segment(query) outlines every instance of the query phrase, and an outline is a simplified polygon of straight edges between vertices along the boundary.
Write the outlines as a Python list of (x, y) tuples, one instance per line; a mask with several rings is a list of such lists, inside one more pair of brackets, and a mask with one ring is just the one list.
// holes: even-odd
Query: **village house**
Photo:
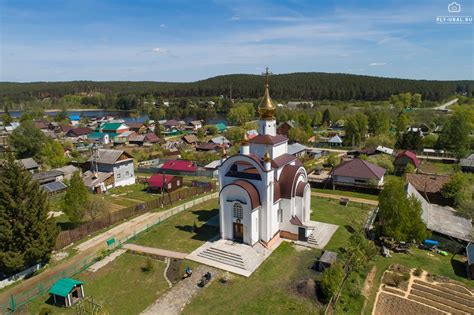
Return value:
[(39, 166), (36, 161), (32, 158), (26, 158), (24, 159), (20, 159), (19, 161), (23, 166), (26, 170), (33, 174), (39, 171)]
[(287, 137), (288, 137), (289, 131), (291, 129), (295, 128), (296, 126), (296, 122), (293, 120), (288, 120), (288, 121), (280, 123), (277, 128), (277, 134), (283, 135)]
[(212, 143), (204, 143), (200, 144), (195, 147), (196, 151), (202, 151), (206, 152), (213, 151), (220, 151), (222, 150), (222, 146), (218, 144)]
[(376, 165), (360, 159), (353, 159), (336, 166), (331, 173), (331, 179), (333, 186), (348, 186), (372, 188), (379, 188), (383, 186), (384, 180), (385, 169)]
[(461, 159), (460, 158), (460, 162), (461, 170), (464, 172), (474, 172), (474, 152), (472, 155), (471, 153), (468, 157)]
[(402, 151), (398, 153), (394, 161), (395, 171), (395, 173), (400, 174), (404, 173), (406, 168), (409, 164), (413, 166), (415, 170), (417, 169), (420, 163), (415, 153), (411, 151), (405, 150), (407, 151)]
[(218, 132), (220, 133), (224, 132), (227, 128), (226, 124), (225, 124), (221, 122), (222, 123), (219, 123), (215, 124), (215, 126)]
[(50, 170), (48, 171), (40, 172), (32, 174), (32, 180), (37, 181), (40, 185), (45, 184), (52, 182), (58, 181), (62, 181), (64, 177), (62, 172), (58, 170)]
[(79, 172), (81, 171), (79, 168), (72, 165), (68, 165), (58, 168), (54, 169), (61, 172), (63, 176), (63, 179), (68, 180), (70, 180), (75, 172)]
[(196, 131), (201, 128), (203, 127), (202, 122), (198, 120), (193, 120), (195, 121), (190, 121), (188, 125), (190, 126), (192, 130)]
[(306, 153), (307, 148), (306, 146), (299, 143), (288, 144), (288, 154), (293, 155), (299, 158), (300, 158), (307, 154)]
[(100, 125), (102, 126), (97, 127), (95, 131), (101, 132), (109, 134), (110, 137), (113, 138), (118, 134), (129, 131), (129, 127), (125, 124), (120, 122), (107, 122)]
[(87, 136), (90, 141), (97, 143), (103, 144), (105, 145), (110, 143), (110, 139), (109, 134), (95, 131), (96, 132), (93, 132)]
[(71, 115), (68, 117), (72, 126), (77, 126), (79, 124), (81, 117), (78, 115)]
[(197, 171), (197, 167), (192, 161), (182, 160), (168, 160), (160, 168), (163, 173), (170, 174), (185, 174), (194, 173)]
[(89, 170), (84, 172), (82, 176), (83, 183), (87, 187), (90, 192), (99, 194), (104, 192), (114, 187), (114, 178), (113, 173), (105, 172), (94, 172)]
[(183, 136), (182, 139), (185, 143), (192, 145), (196, 145), (199, 141), (199, 140), (196, 135), (192, 134), (190, 134)]
[(135, 144), (141, 146), (149, 146), (154, 144), (158, 144), (162, 141), (153, 133), (148, 133), (144, 134), (136, 134), (128, 139), (130, 144)]
[(88, 159), (91, 172), (101, 172), (113, 174), (113, 186), (115, 187), (131, 185), (135, 184), (134, 165), (133, 157), (125, 151), (121, 150), (99, 149)]
[(224, 146), (229, 146), (230, 144), (230, 142), (226, 137), (222, 136), (217, 136), (219, 137), (215, 137), (210, 140), (211, 143), (216, 144), (221, 146), (226, 145)]
[(92, 133), (94, 131), (90, 128), (86, 127), (80, 127), (76, 128), (73, 128), (68, 130), (65, 134), (66, 137), (70, 138), (74, 138), (84, 140), (86, 140), (88, 135)]
[(129, 143), (129, 139), (135, 137), (137, 134), (133, 131), (127, 131), (116, 134), (114, 137), (113, 140), (114, 145), (125, 145)]
[(171, 192), (177, 189), (183, 185), (183, 178), (179, 176), (168, 175), (162, 174), (154, 174), (147, 180), (148, 186), (148, 191), (155, 193), (161, 193), (162, 191)]
[(444, 185), (450, 181), (451, 177), (452, 176), (446, 175), (422, 174), (418, 174), (406, 173), (406, 181), (412, 185), (428, 202), (443, 205), (449, 204), (449, 200), (447, 200), (442, 196), (441, 191)]
[(168, 120), (162, 124), (161, 124), (165, 129), (169, 131), (175, 129), (179, 129), (181, 126), (180, 122), (174, 119), (170, 119), (172, 120)]
[(127, 125), (129, 128), (129, 130), (134, 132), (138, 134), (146, 134), (148, 131), (148, 127), (142, 122), (133, 122), (131, 123), (127, 123)]

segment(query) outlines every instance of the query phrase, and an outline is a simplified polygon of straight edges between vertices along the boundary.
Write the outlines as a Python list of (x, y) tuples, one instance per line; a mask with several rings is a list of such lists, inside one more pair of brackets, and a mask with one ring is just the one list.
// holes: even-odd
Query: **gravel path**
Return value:
[(215, 281), (222, 276), (222, 272), (207, 266), (201, 265), (194, 269), (192, 276), (181, 281), (164, 294), (159, 297), (155, 302), (140, 314), (156, 315), (154, 314), (167, 315), (176, 315), (181, 313), (184, 308), (200, 290), (204, 289), (210, 284), (208, 284), (203, 288), (198, 287), (197, 284), (204, 273), (210, 271), (212, 275), (211, 282)]

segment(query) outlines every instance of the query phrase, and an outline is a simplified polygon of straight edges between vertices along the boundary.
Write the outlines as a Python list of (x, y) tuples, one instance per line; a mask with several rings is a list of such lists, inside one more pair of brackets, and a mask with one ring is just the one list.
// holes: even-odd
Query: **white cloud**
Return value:
[(165, 28), (168, 26), (165, 24), (160, 24), (160, 28)]
[(165, 53), (169, 51), (166, 49), (161, 48), (157, 47), (155, 48), (154, 49), (153, 47), (152, 52), (157, 53)]
[(370, 66), (383, 66), (387, 64), (384, 62), (373, 62), (368, 65)]
[(230, 20), (232, 21), (236, 21), (240, 20), (240, 16), (239, 15), (235, 15), (231, 17)]

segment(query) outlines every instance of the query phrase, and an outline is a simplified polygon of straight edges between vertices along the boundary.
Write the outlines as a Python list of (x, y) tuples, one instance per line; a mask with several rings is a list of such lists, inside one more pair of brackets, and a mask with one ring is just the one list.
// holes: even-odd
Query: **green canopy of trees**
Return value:
[(365, 139), (366, 135), (368, 131), (368, 119), (366, 115), (360, 112), (358, 112), (348, 118), (345, 123), (345, 129), (346, 135), (345, 140), (347, 144), (357, 146), (361, 144)]
[(379, 209), (377, 227), (378, 235), (391, 237), (398, 241), (411, 241), (413, 240), (420, 241), (426, 238), (428, 234), (425, 223), (421, 219), (422, 212), (421, 205), (415, 197), (407, 197), (407, 193), (405, 189), (405, 184), (401, 178), (391, 178), (386, 182), (382, 191), (379, 196)]
[(72, 224), (79, 224), (83, 219), (86, 212), (86, 208), (88, 207), (89, 195), (87, 188), (84, 184), (79, 172), (75, 172), (72, 177), (63, 199), (64, 210)]
[(36, 263), (47, 260), (54, 246), (57, 230), (54, 221), (48, 218), (49, 208), (46, 193), (42, 191), (37, 182), (31, 180), (31, 174), (26, 170), (10, 156), (4, 163), (0, 173), (0, 270), (7, 274), (17, 272)]

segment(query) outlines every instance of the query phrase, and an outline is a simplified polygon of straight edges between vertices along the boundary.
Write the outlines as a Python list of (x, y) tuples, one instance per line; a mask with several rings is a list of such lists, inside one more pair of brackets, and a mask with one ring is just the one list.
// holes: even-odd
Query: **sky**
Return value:
[(437, 16), (474, 16), (474, 0), (456, 0), (461, 6), (461, 13), (448, 13), (448, 5), (453, 1), (425, 0), (332, 1), (316, 0), (301, 1), (293, 0), (282, 1), (180, 0), (162, 1), (156, 0), (0, 0), (0, 81), (28, 82), (33, 81), (107, 80), (156, 81), (195, 81), (218, 75), (237, 73), (260, 74), (268, 65), (273, 73), (312, 72), (346, 73), (400, 78), (445, 80), (474, 79), (474, 51), (473, 25), (436, 24)]

